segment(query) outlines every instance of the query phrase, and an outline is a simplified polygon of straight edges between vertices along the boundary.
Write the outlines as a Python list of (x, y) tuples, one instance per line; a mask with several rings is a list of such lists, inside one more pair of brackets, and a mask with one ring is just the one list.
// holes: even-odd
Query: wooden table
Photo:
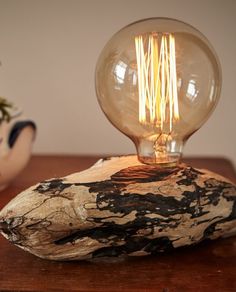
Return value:
[[(179, 249), (170, 253), (157, 256), (138, 258), (132, 258), (115, 262), (55, 262), (40, 259), (12, 245), (1, 236), (0, 241), (0, 291), (101, 291), (130, 291), (134, 292), (143, 291), (160, 291), (164, 292), (179, 291), (236, 291), (236, 237), (203, 243), (197, 246)], [(99, 157), (65, 156), (34, 156), (26, 169), (11, 186), (0, 194), (0, 209), (18, 193), (29, 186), (47, 178), (61, 176), (87, 168), (96, 161)], [(235, 182), (236, 178), (233, 166), (228, 160), (220, 158), (196, 158), (185, 160), (196, 167), (208, 168), (229, 178)]]

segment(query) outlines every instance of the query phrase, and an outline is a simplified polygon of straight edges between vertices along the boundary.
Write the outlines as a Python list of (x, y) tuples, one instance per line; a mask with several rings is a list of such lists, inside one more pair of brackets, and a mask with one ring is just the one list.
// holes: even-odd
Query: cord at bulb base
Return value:
[(178, 165), (180, 161), (182, 154), (183, 143), (181, 141), (177, 141), (172, 139), (165, 140), (165, 144), (163, 137), (161, 138), (163, 143), (161, 143), (160, 139), (160, 135), (158, 138), (153, 141), (153, 140), (144, 139), (140, 140), (136, 144), (137, 153), (139, 161), (142, 163), (150, 165), (158, 165), (161, 167), (174, 167)]

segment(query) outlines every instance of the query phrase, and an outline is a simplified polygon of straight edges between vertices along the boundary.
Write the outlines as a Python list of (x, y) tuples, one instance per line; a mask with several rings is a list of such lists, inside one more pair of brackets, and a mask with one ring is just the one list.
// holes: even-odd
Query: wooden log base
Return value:
[(42, 258), (56, 260), (80, 260), (104, 257), (119, 257), (124, 255), (139, 256), (154, 254), (183, 246), (195, 244), (207, 239), (236, 235), (236, 186), (227, 179), (207, 170), (201, 170), (182, 164), (175, 168), (160, 168), (156, 166), (144, 165), (139, 162), (135, 156), (122, 156), (100, 160), (92, 167), (84, 171), (61, 178), (51, 179), (40, 183), (24, 191), (7, 204), (0, 213), (0, 231), (8, 240), (21, 248)]

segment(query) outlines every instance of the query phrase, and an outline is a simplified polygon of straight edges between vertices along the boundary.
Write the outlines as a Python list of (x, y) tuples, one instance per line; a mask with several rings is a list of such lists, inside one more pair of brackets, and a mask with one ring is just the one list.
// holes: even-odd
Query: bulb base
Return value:
[(176, 141), (172, 140), (168, 141), (165, 145), (156, 144), (156, 141), (146, 140), (141, 140), (136, 145), (139, 162), (150, 165), (158, 165), (161, 167), (173, 167), (177, 166), (180, 162), (180, 161), (182, 154), (183, 143), (180, 141)]
[(138, 158), (141, 163), (151, 165), (157, 165), (157, 164), (161, 167), (174, 167), (178, 165), (180, 161), (181, 156), (179, 154), (175, 154), (177, 155), (169, 156), (169, 155), (165, 157), (153, 156), (142, 156), (138, 155)]

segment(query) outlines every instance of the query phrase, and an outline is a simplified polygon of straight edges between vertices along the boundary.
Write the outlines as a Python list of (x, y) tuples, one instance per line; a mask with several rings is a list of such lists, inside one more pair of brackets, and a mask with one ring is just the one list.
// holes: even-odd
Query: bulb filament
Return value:
[(175, 37), (171, 34), (165, 34), (160, 37), (157, 33), (148, 35), (148, 39), (140, 35), (135, 37), (135, 43), (137, 63), (139, 100), (139, 122), (142, 124), (153, 124), (161, 129), (160, 134), (164, 132), (169, 134), (172, 132), (174, 123), (179, 120), (179, 109), (178, 104), (177, 83), (176, 62), (175, 45)]

